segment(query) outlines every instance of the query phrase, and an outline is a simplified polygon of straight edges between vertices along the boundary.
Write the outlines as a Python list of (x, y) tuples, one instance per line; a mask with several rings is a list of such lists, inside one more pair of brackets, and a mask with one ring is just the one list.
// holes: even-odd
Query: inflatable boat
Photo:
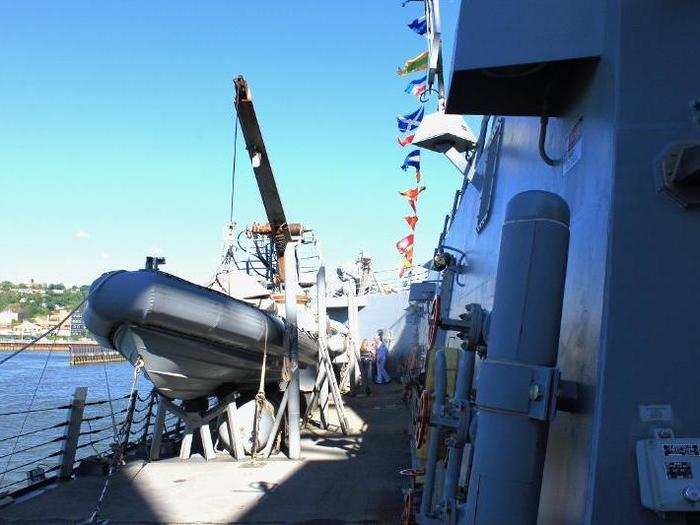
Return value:
[[(192, 400), (218, 392), (256, 390), (260, 379), (263, 351), (267, 348), (266, 382), (271, 383), (281, 380), (285, 352), (283, 341), (285, 328), (283, 319), (222, 293), (192, 283), (157, 270), (111, 272), (103, 275), (92, 284), (84, 312), (84, 321), (87, 328), (102, 346), (115, 349), (134, 365), (141, 358), (147, 375), (161, 394), (173, 399)], [(317, 359), (317, 342), (307, 332), (299, 332), (299, 366), (316, 364)]]

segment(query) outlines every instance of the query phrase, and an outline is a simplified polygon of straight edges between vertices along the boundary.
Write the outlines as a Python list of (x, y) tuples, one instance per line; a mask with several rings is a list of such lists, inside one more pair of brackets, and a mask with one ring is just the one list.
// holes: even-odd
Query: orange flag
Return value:
[(405, 220), (413, 232), (415, 229), (416, 224), (419, 220), (417, 216), (415, 215), (412, 215), (404, 217)]
[(416, 211), (416, 204), (418, 197), (421, 192), (425, 190), (425, 186), (421, 186), (423, 187), (418, 187), (410, 189), (398, 193), (408, 199), (410, 205), (414, 212)]

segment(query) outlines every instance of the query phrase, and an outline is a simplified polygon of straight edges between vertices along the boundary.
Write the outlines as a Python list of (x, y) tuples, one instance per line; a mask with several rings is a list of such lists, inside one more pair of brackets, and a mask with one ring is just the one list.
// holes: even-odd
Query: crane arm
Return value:
[(290, 233), (282, 203), (256, 115), (249, 86), (243, 76), (239, 76), (234, 79), (235, 91), (235, 105), (248, 153), (250, 157), (259, 190), (278, 253), (284, 251), (284, 244), (291, 239)]

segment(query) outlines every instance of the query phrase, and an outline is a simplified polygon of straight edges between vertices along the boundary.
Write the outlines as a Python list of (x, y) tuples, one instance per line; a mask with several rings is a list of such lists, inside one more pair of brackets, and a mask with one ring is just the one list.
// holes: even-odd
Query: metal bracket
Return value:
[(474, 352), (485, 343), (488, 321), (488, 312), (482, 308), (479, 304), (472, 303), (465, 306), (466, 312), (459, 315), (459, 319), (445, 319), (440, 322), (440, 328), (447, 330), (454, 330), (459, 332), (457, 337), (466, 342), (461, 346), (465, 350)]
[(556, 409), (556, 398), (560, 373), (558, 368), (529, 365), (523, 365), (486, 359), (482, 364), (478, 379), (476, 403), (480, 409), (510, 412), (525, 415), (537, 420), (546, 421), (553, 419)]

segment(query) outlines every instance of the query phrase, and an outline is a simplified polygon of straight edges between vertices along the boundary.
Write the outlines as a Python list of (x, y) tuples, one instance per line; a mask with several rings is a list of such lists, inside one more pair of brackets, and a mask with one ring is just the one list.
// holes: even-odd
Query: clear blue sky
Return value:
[[(402, 92), (407, 80), (396, 75), (397, 65), (425, 49), (425, 41), (404, 25), (423, 10), (418, 2), (402, 8), (400, 0), (221, 2), (19, 2), (0, 0), (0, 182), (3, 196), (0, 213), (0, 279), (87, 283), (107, 269), (140, 267), (146, 255), (155, 251), (168, 257), (167, 271), (201, 282), (212, 272), (219, 257), (222, 225), (227, 221), (233, 136), (232, 78), (242, 72), (249, 82), (288, 218), (312, 226), (321, 240), (329, 266), (350, 259), (362, 248), (368, 249), (380, 269), (399, 265), (394, 243), (407, 233), (408, 204), (396, 192), (411, 187), (415, 179), (399, 167), (407, 150), (396, 146), (396, 114), (414, 111), (418, 101)], [(423, 153), (423, 171), (427, 188), (420, 201), (416, 243), (416, 261), (426, 260), (432, 251), (460, 180), (449, 162), (437, 154)], [(240, 225), (265, 218), (247, 156), (240, 140), (236, 219)], [(442, 0), (448, 65), (458, 1)]]

